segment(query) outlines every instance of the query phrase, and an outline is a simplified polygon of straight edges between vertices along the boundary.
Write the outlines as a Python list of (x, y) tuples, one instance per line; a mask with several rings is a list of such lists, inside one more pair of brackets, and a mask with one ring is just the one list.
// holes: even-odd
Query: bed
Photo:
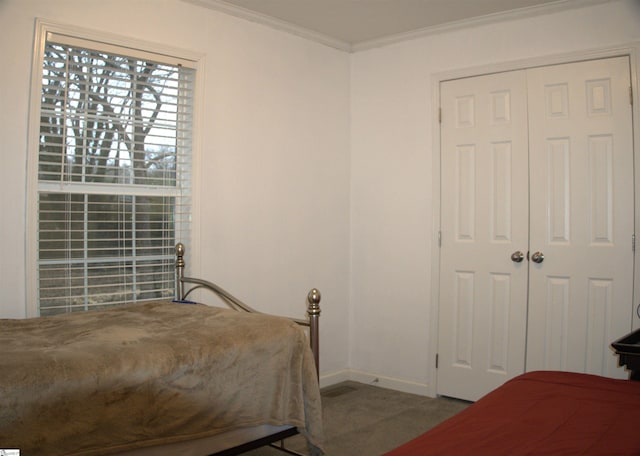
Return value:
[(587, 374), (551, 371), (535, 371), (515, 377), (450, 419), (387, 454), (387, 456), (434, 455), (572, 455), (640, 455), (640, 434), (637, 427), (640, 422), (640, 382), (608, 378)]
[[(318, 374), (318, 324), (320, 293), (314, 289), (308, 295), (308, 320), (295, 320), (263, 314), (255, 311), (212, 282), (184, 276), (184, 247), (180, 243), (176, 249), (177, 300), (130, 304), (111, 309), (18, 320), (0, 320), (0, 448), (18, 448), (23, 456), (50, 455), (80, 456), (116, 454), (122, 456), (235, 454), (300, 433), (306, 437), (310, 454), (322, 455), (323, 436)], [(205, 288), (213, 292), (229, 305), (230, 309), (195, 303), (189, 300), (192, 290)], [(303, 326), (309, 326), (309, 338)]]

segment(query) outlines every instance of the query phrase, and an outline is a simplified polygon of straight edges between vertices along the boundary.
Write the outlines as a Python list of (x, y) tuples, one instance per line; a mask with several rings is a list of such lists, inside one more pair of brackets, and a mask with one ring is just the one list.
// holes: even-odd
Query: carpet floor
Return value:
[[(327, 456), (378, 456), (395, 448), (461, 411), (468, 406), (468, 402), (443, 397), (433, 398), (410, 394), (355, 382), (345, 382), (322, 389), (323, 415), (323, 422), (325, 437), (325, 450)], [(300, 435), (285, 440), (285, 448), (304, 454), (308, 454), (305, 441)], [(275, 456), (285, 454), (269, 447), (265, 447), (245, 453), (249, 456)]]

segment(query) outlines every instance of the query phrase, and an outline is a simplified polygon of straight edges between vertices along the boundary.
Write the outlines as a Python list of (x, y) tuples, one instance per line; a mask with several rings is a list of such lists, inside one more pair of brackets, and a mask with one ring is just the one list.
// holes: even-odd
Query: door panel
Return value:
[(529, 332), (527, 347), (527, 370), (552, 369), (590, 373), (615, 377), (626, 377), (624, 370), (617, 367), (617, 359), (609, 348), (609, 343), (631, 331), (632, 314), (633, 266), (632, 236), (634, 231), (632, 121), (629, 94), (630, 81), (628, 58), (622, 57), (527, 70), (528, 87), (531, 189), (531, 250), (544, 252), (544, 262), (530, 265)]
[(527, 262), (515, 263), (510, 258), (513, 252), (520, 250), (526, 253), (528, 234), (526, 101), (525, 75), (522, 71), (503, 74), (452, 81), (444, 84), (441, 92), (444, 123), (442, 130), (442, 192), (446, 199), (442, 206), (442, 254), (440, 292), (438, 393), (473, 400), (524, 370), (526, 306), (526, 296)]

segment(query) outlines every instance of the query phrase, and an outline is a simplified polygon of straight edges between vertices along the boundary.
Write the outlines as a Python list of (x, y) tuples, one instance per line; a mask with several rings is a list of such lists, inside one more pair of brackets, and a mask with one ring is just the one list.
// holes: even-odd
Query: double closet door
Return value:
[(609, 347), (611, 342), (631, 331), (634, 253), (634, 190), (629, 58), (618, 57), (479, 76), (441, 83), (441, 254), (439, 296), (437, 394), (475, 400), (519, 373), (542, 369), (592, 373), (612, 377), (626, 376)]

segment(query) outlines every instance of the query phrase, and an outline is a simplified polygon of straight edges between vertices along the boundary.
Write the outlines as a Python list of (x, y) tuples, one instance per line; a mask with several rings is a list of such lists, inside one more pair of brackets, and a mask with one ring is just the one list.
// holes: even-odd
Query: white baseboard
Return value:
[(323, 388), (347, 381), (353, 381), (365, 384), (369, 384), (380, 387), (422, 396), (433, 397), (430, 393), (429, 385), (421, 383), (383, 376), (350, 369), (322, 375), (320, 379), (320, 387)]
[(343, 370), (335, 372), (329, 374), (325, 374), (320, 377), (320, 388), (328, 387), (347, 381), (351, 380), (349, 373), (349, 370)]

